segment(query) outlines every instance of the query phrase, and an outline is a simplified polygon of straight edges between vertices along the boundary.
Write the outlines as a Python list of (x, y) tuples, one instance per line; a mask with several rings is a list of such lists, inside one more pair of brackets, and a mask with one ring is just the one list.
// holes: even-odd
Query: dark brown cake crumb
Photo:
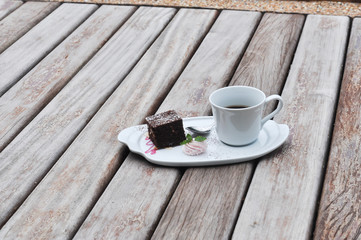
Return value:
[(186, 139), (184, 134), (183, 123), (181, 117), (173, 110), (169, 110), (169, 111), (161, 113), (146, 117), (145, 119), (148, 127), (148, 131), (149, 137), (154, 144), (158, 149), (180, 145), (181, 142)]

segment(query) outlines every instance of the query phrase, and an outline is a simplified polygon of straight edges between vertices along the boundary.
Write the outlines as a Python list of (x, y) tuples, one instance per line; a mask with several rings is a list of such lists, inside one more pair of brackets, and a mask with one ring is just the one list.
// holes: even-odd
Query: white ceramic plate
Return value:
[[(233, 147), (225, 144), (219, 141), (214, 128), (208, 136), (206, 141), (208, 146), (206, 153), (196, 156), (188, 156), (182, 152), (182, 146), (163, 149), (156, 149), (153, 144), (149, 139), (147, 135), (147, 125), (141, 125), (135, 126), (125, 129), (119, 133), (118, 138), (119, 141), (127, 145), (132, 152), (142, 155), (149, 161), (156, 164), (168, 166), (204, 166), (226, 164), (236, 163), (250, 160), (258, 158), (274, 150), (284, 143), (289, 134), (289, 129), (287, 125), (283, 124), (278, 124), (271, 120), (266, 123), (261, 131), (257, 140), (252, 144), (240, 147)], [(183, 121), (184, 128), (188, 126), (205, 126), (213, 124), (213, 117), (207, 117), (184, 118)]]

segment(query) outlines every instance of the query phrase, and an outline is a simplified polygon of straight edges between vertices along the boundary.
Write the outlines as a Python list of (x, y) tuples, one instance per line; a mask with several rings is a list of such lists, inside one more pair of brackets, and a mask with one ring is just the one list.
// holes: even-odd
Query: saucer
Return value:
[[(121, 131), (118, 136), (118, 140), (128, 146), (131, 151), (145, 157), (148, 161), (158, 165), (184, 167), (219, 165), (237, 163), (255, 159), (267, 154), (274, 150), (283, 144), (289, 135), (289, 127), (284, 124), (279, 124), (269, 119), (264, 125), (256, 141), (251, 144), (245, 146), (237, 147), (227, 145), (221, 142), (218, 138), (214, 128), (212, 129), (210, 134), (206, 136), (207, 138), (206, 142), (208, 147), (206, 152), (196, 156), (191, 156), (187, 155), (182, 152), (182, 146), (173, 147), (164, 149), (157, 149), (148, 137), (146, 125), (139, 125), (127, 128)], [(191, 126), (207, 126), (213, 124), (213, 116), (184, 118), (183, 123), (184, 128)]]

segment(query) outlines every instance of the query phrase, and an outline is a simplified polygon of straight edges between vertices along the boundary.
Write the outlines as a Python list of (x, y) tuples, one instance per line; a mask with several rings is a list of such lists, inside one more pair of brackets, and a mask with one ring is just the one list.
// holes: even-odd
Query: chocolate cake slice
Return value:
[(169, 110), (169, 111), (161, 113), (146, 117), (145, 119), (148, 127), (148, 131), (149, 137), (154, 144), (158, 149), (162, 148), (171, 147), (179, 145), (182, 141), (186, 139), (183, 127), (183, 123), (182, 120), (174, 110)]

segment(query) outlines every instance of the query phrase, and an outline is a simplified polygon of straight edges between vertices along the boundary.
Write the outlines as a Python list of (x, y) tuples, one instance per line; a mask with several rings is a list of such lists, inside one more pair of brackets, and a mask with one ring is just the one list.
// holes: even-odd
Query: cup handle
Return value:
[(261, 129), (265, 123), (272, 118), (282, 109), (283, 105), (283, 101), (281, 96), (277, 95), (271, 95), (266, 98), (265, 103), (266, 104), (271, 101), (274, 100), (278, 100), (279, 102), (276, 109), (268, 115), (261, 120)]

